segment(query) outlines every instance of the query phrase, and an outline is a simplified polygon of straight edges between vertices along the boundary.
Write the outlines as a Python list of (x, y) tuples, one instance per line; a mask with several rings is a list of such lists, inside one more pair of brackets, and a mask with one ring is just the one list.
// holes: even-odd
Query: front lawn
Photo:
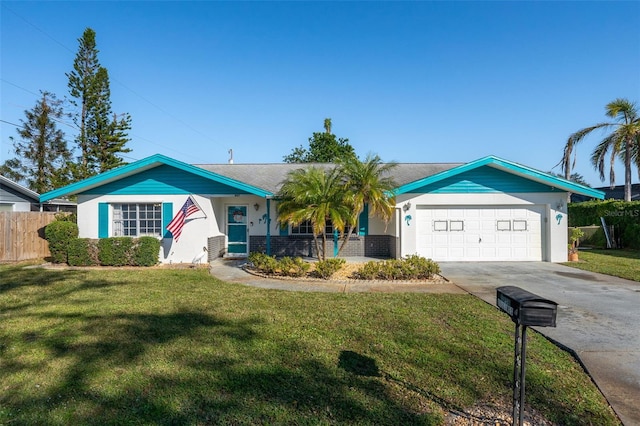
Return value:
[(565, 263), (565, 265), (584, 270), (618, 277), (632, 280), (640, 282), (640, 251), (636, 250), (602, 250), (595, 249), (591, 250), (579, 250), (579, 262), (571, 262)]
[[(225, 283), (211, 277), (205, 269), (125, 269), (65, 270), (25, 269), (19, 266), (0, 266), (0, 424), (100, 425), (111, 424), (398, 424), (442, 425), (448, 410), (464, 412), (477, 404), (510, 401), (513, 360), (513, 325), (507, 316), (474, 297), (468, 295), (295, 293), (260, 289)], [(575, 360), (531, 330), (527, 353), (527, 402), (557, 425), (615, 425), (620, 424), (602, 396)]]

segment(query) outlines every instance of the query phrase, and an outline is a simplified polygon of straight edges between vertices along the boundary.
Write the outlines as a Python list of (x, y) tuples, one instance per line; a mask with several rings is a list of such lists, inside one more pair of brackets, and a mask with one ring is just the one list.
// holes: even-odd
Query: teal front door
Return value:
[(247, 206), (227, 206), (227, 226), (228, 246), (227, 253), (233, 255), (248, 255), (247, 220)]

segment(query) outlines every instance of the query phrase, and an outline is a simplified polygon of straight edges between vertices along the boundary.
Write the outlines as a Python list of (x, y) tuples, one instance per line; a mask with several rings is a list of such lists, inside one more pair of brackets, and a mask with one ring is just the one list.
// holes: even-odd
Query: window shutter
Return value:
[(98, 203), (98, 238), (109, 238), (109, 207), (108, 203)]
[(368, 235), (368, 227), (369, 223), (368, 222), (369, 218), (368, 209), (368, 205), (366, 204), (365, 203), (364, 208), (359, 217), (359, 222), (358, 233), (361, 237), (362, 236)]
[(172, 235), (166, 228), (173, 218), (173, 203), (168, 202), (162, 204), (162, 216), (163, 228), (162, 232), (163, 234), (163, 238), (172, 238)]
[(288, 225), (285, 223), (283, 223), (279, 228), (279, 235), (282, 236), (287, 236), (288, 234)]

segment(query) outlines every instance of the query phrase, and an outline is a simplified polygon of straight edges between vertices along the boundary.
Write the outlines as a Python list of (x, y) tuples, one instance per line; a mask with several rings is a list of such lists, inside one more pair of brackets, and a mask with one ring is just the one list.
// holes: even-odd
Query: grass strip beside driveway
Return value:
[[(16, 266), (0, 266), (0, 424), (372, 424), (395, 424), (442, 425), (448, 410), (462, 411), (477, 404), (495, 401), (510, 401), (513, 354), (513, 325), (505, 315), (470, 295), (296, 293), (260, 289), (225, 283), (211, 277), (205, 269), (128, 269), (62, 270), (26, 269)], [(576, 361), (537, 334), (530, 332), (527, 357), (527, 401), (550, 420), (562, 425), (619, 425), (607, 403)]]
[(640, 282), (640, 251), (635, 250), (580, 250), (579, 253), (580, 262), (568, 262), (564, 265), (587, 271), (609, 275)]

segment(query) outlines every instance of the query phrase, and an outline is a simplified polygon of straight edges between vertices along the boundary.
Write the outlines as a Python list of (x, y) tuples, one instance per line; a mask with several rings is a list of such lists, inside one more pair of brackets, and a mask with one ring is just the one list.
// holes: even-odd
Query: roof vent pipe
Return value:
[(228, 162), (229, 164), (233, 164), (233, 150), (231, 149), (229, 149), (228, 152), (230, 155)]

